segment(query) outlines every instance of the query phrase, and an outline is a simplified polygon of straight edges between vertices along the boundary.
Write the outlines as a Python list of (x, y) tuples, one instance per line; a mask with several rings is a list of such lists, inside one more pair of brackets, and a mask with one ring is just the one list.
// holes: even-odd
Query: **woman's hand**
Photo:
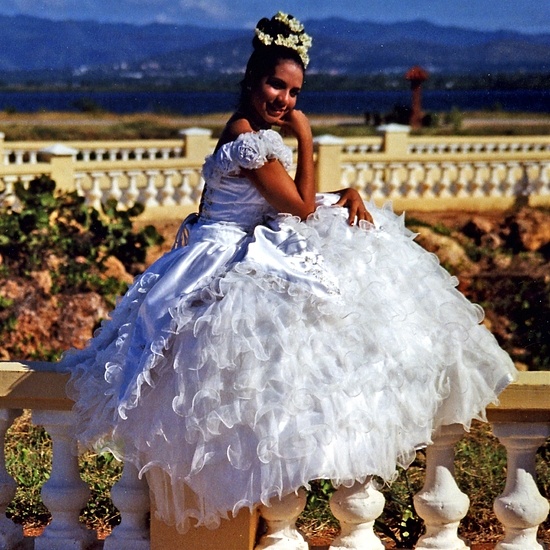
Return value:
[(300, 141), (304, 139), (308, 140), (312, 140), (312, 134), (309, 121), (306, 115), (301, 110), (291, 109), (281, 121), (280, 129), (283, 136), (294, 136)]
[(349, 214), (348, 219), (348, 223), (351, 225), (357, 224), (362, 220), (368, 221), (372, 223), (372, 218), (366, 209), (363, 199), (355, 189), (347, 188), (334, 192), (340, 196), (340, 198), (335, 204), (336, 206), (340, 206), (348, 209)]

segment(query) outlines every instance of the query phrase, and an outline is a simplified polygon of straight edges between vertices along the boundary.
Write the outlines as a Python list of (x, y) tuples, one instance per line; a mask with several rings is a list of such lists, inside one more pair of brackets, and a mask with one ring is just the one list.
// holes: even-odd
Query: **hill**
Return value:
[[(142, 26), (84, 21), (57, 21), (25, 16), (0, 16), (0, 68), (4, 82), (39, 76), (40, 79), (127, 78), (206, 76), (241, 73), (250, 49), (250, 30), (205, 28), (193, 25), (151, 24)], [(421, 64), (433, 74), (532, 73), (548, 73), (550, 54), (550, 34), (532, 35), (509, 31), (479, 31), (436, 25), (423, 21), (386, 24), (369, 22), (353, 22), (343, 19), (307, 20), (306, 27), (314, 38), (309, 73), (344, 75), (400, 74), (414, 64)]]

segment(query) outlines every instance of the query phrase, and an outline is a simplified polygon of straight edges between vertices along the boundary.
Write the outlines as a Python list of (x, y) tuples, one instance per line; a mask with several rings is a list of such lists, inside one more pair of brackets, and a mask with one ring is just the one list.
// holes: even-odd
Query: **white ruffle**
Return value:
[[(459, 422), (468, 428), (473, 417), (483, 419), (485, 408), (514, 376), (513, 363), (482, 324), (483, 310), (467, 301), (456, 289), (457, 280), (439, 266), (437, 258), (414, 243), (414, 236), (388, 207), (380, 209), (368, 204), (375, 223), (352, 227), (346, 224), (347, 212), (338, 207), (322, 206), (305, 222), (282, 215), (269, 227), (259, 225), (251, 236), (227, 225), (191, 226), (189, 244), (166, 255), (137, 280), (87, 350), (66, 356), (65, 365), (72, 371), (71, 394), (76, 398), (81, 440), (133, 462), (146, 474), (162, 519), (185, 531), (190, 517), (215, 528), (223, 516), (291, 492), (317, 478), (332, 479), (335, 484), (348, 484), (372, 474), (391, 481), (397, 465), (408, 466), (416, 449), (430, 443), (433, 434), (440, 426)], [(330, 196), (319, 202), (330, 205)]]
[(278, 159), (287, 171), (292, 166), (292, 152), (284, 143), (280, 134), (270, 129), (241, 134), (236, 140), (222, 145), (216, 153), (207, 157), (204, 164), (202, 174), (206, 182), (213, 183), (218, 181), (224, 176), (237, 176), (242, 169), (254, 170), (261, 167), (270, 159)]

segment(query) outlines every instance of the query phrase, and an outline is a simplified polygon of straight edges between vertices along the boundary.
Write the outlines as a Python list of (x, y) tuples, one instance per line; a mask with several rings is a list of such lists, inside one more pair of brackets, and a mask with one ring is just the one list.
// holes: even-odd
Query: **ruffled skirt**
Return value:
[(62, 363), (72, 374), (70, 389), (79, 419), (79, 438), (85, 445), (114, 452), (119, 458), (133, 462), (147, 477), (160, 517), (184, 532), (192, 518), (209, 527), (217, 527), (221, 517), (289, 493), (317, 478), (331, 479), (338, 486), (374, 475), (391, 481), (397, 466), (409, 466), (418, 448), (429, 444), (437, 428), (458, 422), (468, 428), (473, 418), (484, 419), (484, 409), (514, 377), (514, 365), (481, 322), (484, 313), (455, 289), (457, 281), (440, 266), (436, 257), (418, 246), (402, 220), (389, 209), (370, 206), (374, 223), (351, 228), (341, 207), (322, 206), (305, 222), (283, 216), (270, 226), (258, 226), (251, 233), (229, 223), (197, 223), (189, 228), (189, 242), (164, 256), (139, 277), (85, 350), (68, 353)]

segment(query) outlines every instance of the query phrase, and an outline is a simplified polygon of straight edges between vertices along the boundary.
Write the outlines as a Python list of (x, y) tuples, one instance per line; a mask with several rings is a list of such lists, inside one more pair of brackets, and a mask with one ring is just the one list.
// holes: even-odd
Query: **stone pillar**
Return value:
[(406, 160), (404, 159), (408, 154), (408, 140), (410, 132), (410, 126), (392, 123), (391, 124), (383, 125), (377, 128), (377, 131), (383, 134), (383, 150), (388, 162), (399, 160)]
[(342, 147), (345, 140), (329, 135), (325, 135), (314, 138), (314, 145), (317, 152), (315, 171), (315, 176), (317, 191), (322, 192), (332, 191), (341, 188), (341, 165)]
[(198, 162), (202, 164), (206, 156), (212, 153), (211, 137), (212, 133), (210, 130), (201, 128), (187, 128), (189, 129), (180, 130), (179, 135), (183, 138), (184, 144), (184, 155), (186, 160), (191, 161)]
[(50, 163), (51, 167), (50, 178), (56, 182), (56, 187), (58, 190), (71, 191), (75, 190), (74, 178), (75, 166), (75, 158), (79, 151), (61, 144), (57, 144), (39, 151), (41, 156)]

